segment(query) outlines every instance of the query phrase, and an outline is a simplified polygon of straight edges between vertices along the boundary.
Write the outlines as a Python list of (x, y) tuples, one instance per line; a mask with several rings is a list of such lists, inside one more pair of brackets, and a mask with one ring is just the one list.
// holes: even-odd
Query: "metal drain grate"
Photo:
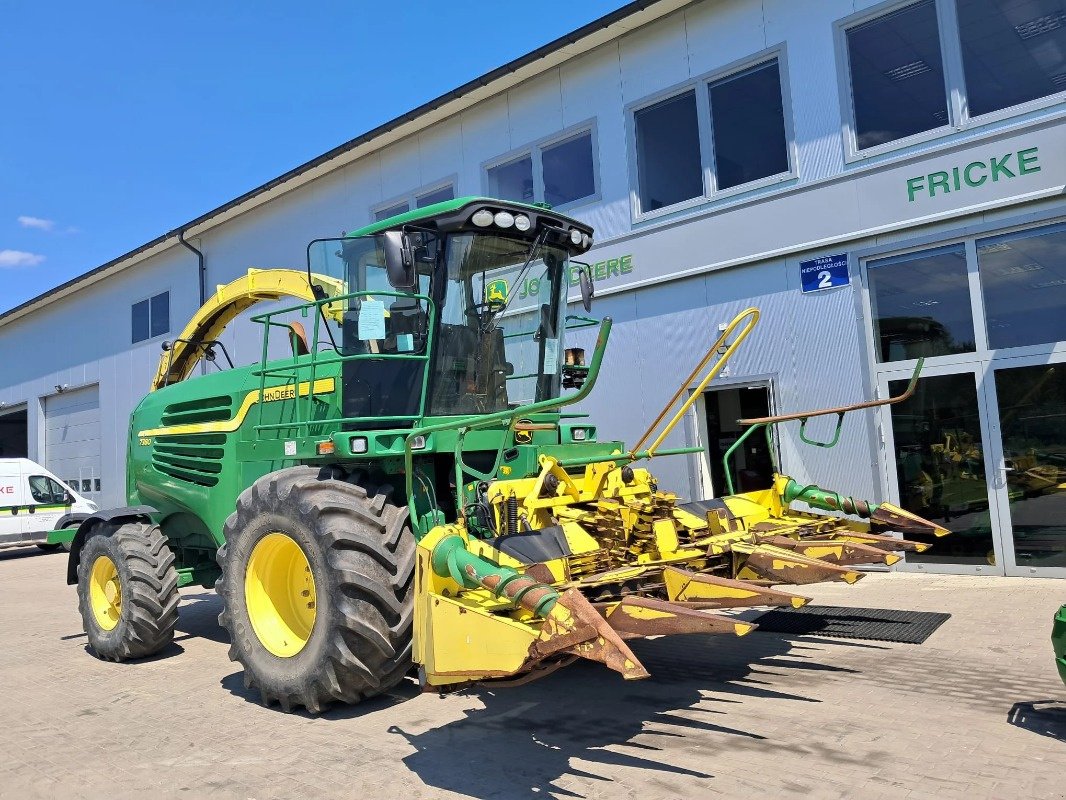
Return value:
[(833, 637), (916, 644), (921, 644), (952, 615), (945, 613), (912, 611), (893, 609), (859, 608), (824, 606), (807, 606), (799, 609), (775, 610), (767, 612), (755, 619), (760, 631), (803, 635), (807, 634)]

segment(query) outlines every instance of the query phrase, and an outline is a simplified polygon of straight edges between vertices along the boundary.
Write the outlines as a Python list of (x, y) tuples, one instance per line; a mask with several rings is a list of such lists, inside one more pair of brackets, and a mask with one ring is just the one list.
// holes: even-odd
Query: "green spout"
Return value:
[(559, 594), (555, 589), (509, 567), (499, 565), (468, 551), (462, 537), (455, 535), (443, 538), (433, 549), (431, 555), (431, 564), (435, 574), (441, 577), (448, 577), (466, 588), (486, 588), (496, 596), (521, 606), (540, 618), (548, 614), (559, 598)]
[(782, 501), (786, 506), (798, 500), (814, 508), (830, 511), (840, 511), (847, 514), (852, 514), (864, 518), (868, 518), (877, 510), (878, 506), (870, 502), (823, 489), (813, 484), (804, 486), (790, 479), (782, 492)]

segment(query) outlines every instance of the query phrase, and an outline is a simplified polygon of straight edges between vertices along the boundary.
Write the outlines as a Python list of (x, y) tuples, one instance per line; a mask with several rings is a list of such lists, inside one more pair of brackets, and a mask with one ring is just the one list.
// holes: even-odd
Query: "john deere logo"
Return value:
[[(515, 444), (528, 444), (532, 443), (533, 437), (532, 431), (528, 430), (516, 430), (514, 433)], [(530, 424), (530, 420), (525, 419), (519, 420), (519, 424)]]
[(506, 303), (507, 299), (508, 287), (507, 281), (503, 279), (499, 279), (489, 283), (486, 289), (486, 302), (493, 302)]

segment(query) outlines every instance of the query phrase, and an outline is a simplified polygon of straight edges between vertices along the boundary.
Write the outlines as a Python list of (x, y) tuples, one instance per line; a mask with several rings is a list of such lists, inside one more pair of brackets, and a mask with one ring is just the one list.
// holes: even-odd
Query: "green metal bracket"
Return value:
[(799, 437), (802, 442), (809, 445), (825, 448), (833, 448), (839, 441), (845, 412), (842, 411), (838, 413), (835, 429), (832, 438), (828, 441), (820, 441), (809, 438), (805, 435), (806, 425), (809, 418), (801, 418), (800, 423)]
[(774, 472), (778, 472), (778, 466), (772, 438), (772, 425), (765, 423), (761, 423), (749, 427), (727, 450), (723, 457), (723, 471), (726, 481), (728, 494), (734, 494), (734, 484), (730, 467), (730, 463), (733, 455), (754, 432), (761, 429), (765, 430), (770, 457)]

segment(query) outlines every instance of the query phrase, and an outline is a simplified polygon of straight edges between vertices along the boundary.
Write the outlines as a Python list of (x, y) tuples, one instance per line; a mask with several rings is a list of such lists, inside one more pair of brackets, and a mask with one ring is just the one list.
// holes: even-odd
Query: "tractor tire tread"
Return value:
[(101, 526), (94, 530), (86, 545), (99, 536), (109, 537), (117, 552), (108, 554), (125, 575), (122, 585), (122, 616), (112, 636), (102, 636), (96, 627), (92, 610), (85, 595), (88, 577), (94, 559), (82, 558), (79, 568), (79, 608), (89, 639), (90, 649), (101, 659), (119, 662), (152, 656), (172, 642), (178, 618), (178, 574), (174, 567), (175, 557), (158, 525), (141, 522), (128, 522), (124, 524)]
[[(293, 467), (264, 476), (243, 492), (225, 525), (225, 542), (216, 555), (224, 573), (215, 584), (225, 603), (218, 622), (231, 634), (230, 659), (243, 665), (246, 688), (258, 690), (264, 705), (278, 704), (285, 711), (300, 707), (317, 714), (334, 701), (354, 703), (387, 690), (402, 680), (411, 667), (415, 541), (409, 527), (407, 507), (388, 503), (388, 493), (337, 478), (315, 467)], [(264, 514), (299, 520), (310, 529), (312, 539), (321, 552), (330, 590), (329, 607), (335, 611), (322, 656), (312, 671), (292, 679), (278, 680), (259, 666), (265, 654), (249, 650), (262, 647), (252, 632), (242, 600), (245, 563), (236, 550), (250, 550), (243, 542), (237, 549), (233, 545), (255, 519)]]

